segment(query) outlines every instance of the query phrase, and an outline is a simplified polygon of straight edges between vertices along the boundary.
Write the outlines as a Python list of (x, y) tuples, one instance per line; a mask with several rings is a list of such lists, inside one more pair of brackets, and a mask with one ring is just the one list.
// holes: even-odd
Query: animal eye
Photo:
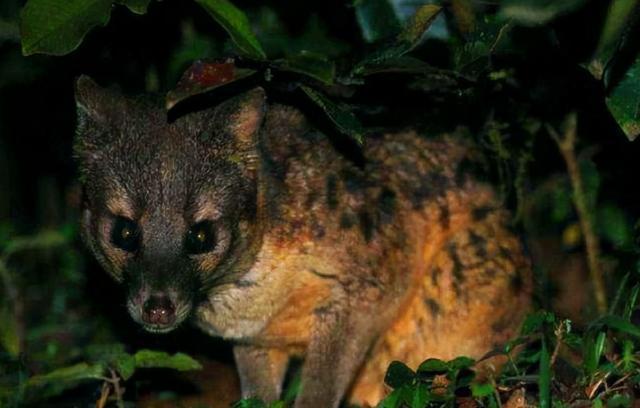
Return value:
[(215, 235), (213, 229), (213, 225), (211, 221), (204, 221), (194, 225), (188, 230), (185, 243), (185, 250), (190, 254), (199, 254), (210, 251), (215, 247)]
[(135, 252), (139, 247), (140, 235), (138, 225), (133, 221), (124, 217), (117, 217), (114, 223), (111, 234), (111, 240), (114, 245), (128, 252)]

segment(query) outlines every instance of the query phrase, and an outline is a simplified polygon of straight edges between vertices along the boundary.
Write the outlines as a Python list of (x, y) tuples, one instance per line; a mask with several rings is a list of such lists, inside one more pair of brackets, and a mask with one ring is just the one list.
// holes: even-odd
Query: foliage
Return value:
[[(583, 251), (584, 236), (594, 236), (603, 253), (598, 256), (625, 271), (617, 288), (610, 284), (608, 314), (593, 317), (578, 330), (570, 321), (542, 311), (526, 321), (521, 336), (490, 355), (507, 357), (506, 369), (498, 376), (478, 382), (471, 369), (476, 362), (463, 357), (448, 361), (429, 359), (414, 370), (397, 361), (390, 365), (385, 381), (392, 391), (380, 407), (454, 406), (463, 403), (494, 407), (520, 394), (542, 407), (581, 404), (623, 406), (636, 398), (639, 379), (638, 328), (632, 321), (638, 294), (638, 271), (632, 269), (638, 254), (631, 221), (637, 202), (624, 206), (610, 191), (618, 180), (615, 156), (609, 169), (597, 165), (594, 151), (625, 135), (631, 141), (640, 134), (640, 66), (638, 36), (640, 17), (638, 0), (568, 1), (505, 0), (496, 5), (468, 0), (409, 2), (398, 0), (355, 0), (349, 7), (329, 5), (332, 18), (348, 14), (355, 28), (353, 36), (331, 29), (331, 19), (318, 14), (301, 19), (287, 16), (287, 5), (233, 4), (227, 0), (196, 0), (187, 17), (176, 14), (179, 41), (162, 43), (164, 61), (145, 62), (118, 71), (122, 82), (133, 72), (143, 71), (146, 91), (166, 91), (166, 108), (170, 113), (198, 97), (256, 86), (308, 109), (330, 133), (347, 136), (340, 141), (350, 147), (366, 144), (368, 135), (386, 126), (419, 126), (431, 131), (450, 131), (459, 125), (469, 129), (491, 159), (490, 176), (496, 179), (506, 202), (513, 204), (520, 226), (533, 238), (555, 233), (566, 251)], [(199, 364), (185, 354), (133, 349), (120, 343), (107, 322), (97, 319), (83, 296), (85, 281), (83, 258), (75, 248), (75, 223), (66, 219), (53, 229), (39, 229), (23, 239), (16, 236), (17, 223), (0, 223), (0, 402), (12, 407), (24, 402), (37, 404), (56, 394), (68, 395), (88, 383), (101, 385), (100, 400), (124, 403), (121, 385), (134, 383), (139, 368), (197, 369)], [(97, 35), (115, 38), (124, 20), (138, 23), (158, 18), (161, 9), (176, 6), (149, 0), (28, 0), (20, 12), (19, 35), (23, 54), (69, 55), (66, 64), (114, 53)], [(0, 68), (0, 85), (44, 79), (60, 59), (25, 59), (11, 53)], [(561, 134), (566, 118), (578, 113), (578, 138), (564, 157), (569, 171), (549, 158), (559, 154), (551, 136)], [(17, 23), (0, 19), (0, 45), (17, 41)], [(540, 303), (547, 307), (551, 275), (540, 271)], [(33, 295), (33, 284), (49, 278), (51, 285)], [(586, 229), (578, 207), (586, 209), (594, 229)], [(261, 401), (243, 400), (236, 407), (267, 407)], [(8, 69), (11, 60), (19, 69)], [(523, 350), (512, 357), (514, 348)]]

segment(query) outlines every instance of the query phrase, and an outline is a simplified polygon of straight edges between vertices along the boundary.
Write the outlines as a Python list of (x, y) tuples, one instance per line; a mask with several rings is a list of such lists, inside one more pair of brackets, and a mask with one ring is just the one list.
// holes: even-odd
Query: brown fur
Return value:
[[(106, 267), (133, 281), (132, 297), (149, 285), (178, 293), (181, 304), (192, 305), (196, 323), (208, 333), (233, 340), (244, 395), (277, 399), (289, 355), (305, 356), (298, 407), (336, 407), (346, 394), (351, 401), (375, 405), (386, 393), (382, 376), (391, 360), (402, 360), (414, 367), (428, 357), (448, 359), (463, 354), (476, 359), (513, 336), (529, 306), (531, 271), (517, 239), (508, 227), (509, 217), (490, 186), (474, 179), (474, 168), (483, 166), (481, 158), (464, 138), (449, 135), (427, 138), (412, 131), (392, 132), (370, 138), (364, 151), (365, 167), (359, 167), (336, 152), (326, 137), (314, 130), (296, 109), (276, 105), (266, 108), (263, 95), (255, 92), (214, 109), (159, 126), (158, 151), (148, 156), (163, 169), (177, 169), (145, 184), (144, 204), (122, 203), (130, 194), (117, 194), (106, 207), (109, 211), (142, 214), (139, 223), (143, 231), (166, 231), (163, 240), (180, 242), (189, 224), (211, 218), (217, 225), (218, 246), (210, 252), (192, 257), (194, 262), (182, 267), (180, 285), (163, 275), (155, 280), (147, 276), (145, 253), (120, 257), (93, 225), (101, 225), (106, 216), (95, 216), (101, 197), (97, 192), (90, 197), (84, 237)], [(81, 134), (78, 152), (85, 165), (86, 183), (114, 184), (117, 180), (100, 179), (98, 168), (107, 165), (90, 160), (106, 148), (83, 142)], [(204, 294), (204, 302), (191, 294), (182, 281), (197, 282), (196, 290)], [(192, 145), (209, 153), (198, 160), (188, 155)], [(201, 145), (204, 131), (213, 131), (209, 144)], [(79, 87), (80, 103), (87, 104), (87, 91)], [(142, 274), (146, 283), (140, 288), (135, 274)], [(157, 189), (174, 193), (153, 198)], [(188, 198), (179, 195), (181, 190), (191, 192)], [(179, 168), (190, 174), (182, 180)], [(217, 172), (208, 170), (216, 162)]]

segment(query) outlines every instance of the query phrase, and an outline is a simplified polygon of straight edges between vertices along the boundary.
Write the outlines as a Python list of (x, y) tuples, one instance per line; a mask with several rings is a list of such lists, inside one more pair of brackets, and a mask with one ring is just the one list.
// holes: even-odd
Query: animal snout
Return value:
[(172, 325), (175, 321), (176, 317), (175, 311), (175, 307), (168, 295), (160, 293), (151, 295), (143, 304), (143, 309), (142, 318), (144, 322), (151, 325), (166, 326)]

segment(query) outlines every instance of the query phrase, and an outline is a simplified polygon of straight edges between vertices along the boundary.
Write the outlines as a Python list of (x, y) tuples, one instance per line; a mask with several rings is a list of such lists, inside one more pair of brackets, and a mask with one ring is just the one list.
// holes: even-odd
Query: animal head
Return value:
[(161, 104), (150, 100), (127, 98), (113, 90), (101, 88), (88, 77), (80, 77), (75, 85), (78, 111), (78, 127), (75, 146), (75, 155), (79, 165), (84, 192), (81, 226), (83, 239), (106, 271), (127, 287), (127, 307), (133, 318), (151, 332), (167, 332), (178, 326), (209, 290), (238, 278), (238, 274), (247, 269), (261, 241), (257, 197), (258, 135), (266, 109), (264, 92), (258, 88), (207, 110), (189, 114), (169, 124)]

